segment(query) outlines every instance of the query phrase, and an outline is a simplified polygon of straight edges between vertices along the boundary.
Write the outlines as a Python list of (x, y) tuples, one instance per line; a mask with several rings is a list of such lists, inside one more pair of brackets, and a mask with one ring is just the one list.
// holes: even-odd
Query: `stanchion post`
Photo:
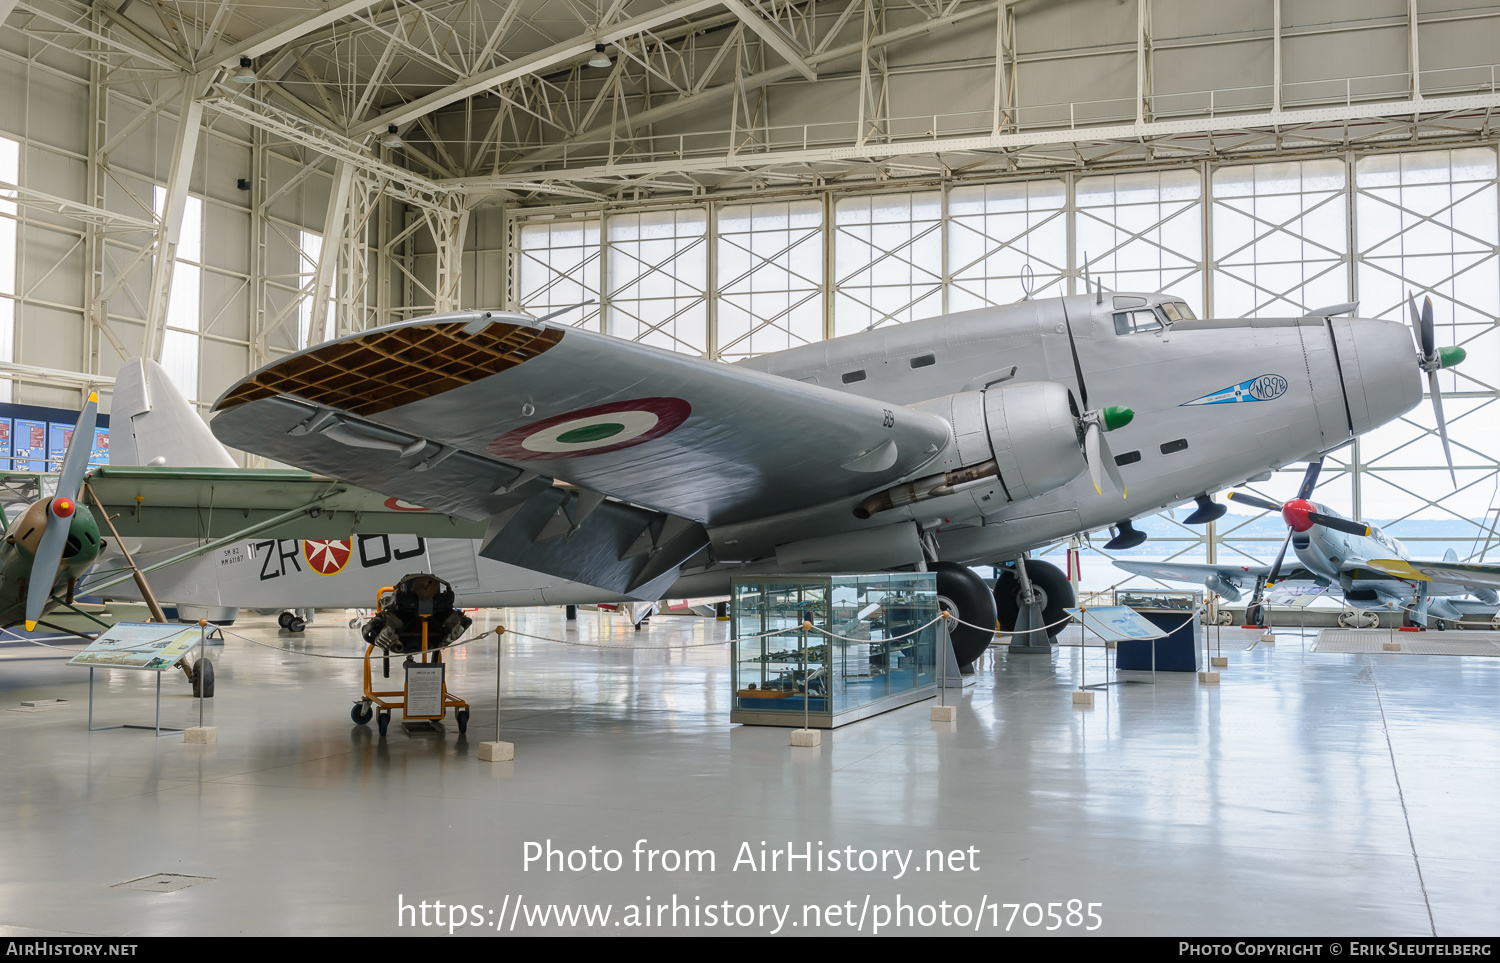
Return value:
[(504, 625), (495, 627), (496, 645), (496, 712), (495, 741), (480, 743), (479, 757), (481, 761), (493, 762), (512, 761), (514, 757), (514, 744), (500, 740), (501, 726), (501, 671)]
[(211, 744), (217, 742), (217, 727), (205, 727), (204, 722), (204, 702), (206, 697), (207, 667), (205, 647), (206, 643), (207, 619), (198, 619), (198, 625), (200, 632), (197, 663), (195, 667), (199, 712), (198, 726), (185, 730), (185, 744)]
[(1086, 614), (1086, 606), (1080, 605), (1078, 618), (1080, 626), (1080, 687), (1072, 693), (1072, 702), (1075, 706), (1084, 707), (1092, 707), (1095, 693), (1086, 687), (1086, 629), (1084, 623), (1084, 618)]
[[(791, 735), (791, 746), (796, 747), (815, 747), (821, 744), (821, 732), (810, 729), (810, 683), (808, 671), (806, 634), (813, 629), (812, 621), (803, 621), (800, 627), (803, 634), (800, 647), (803, 674), (804, 728), (794, 729)], [(832, 637), (830, 636), (829, 643), (831, 648)]]
[(939, 634), (940, 686), (940, 705), (931, 709), (931, 722), (956, 722), (956, 706), (946, 706), (946, 669), (951, 647), (951, 638), (950, 621), (953, 617), (950, 611), (939, 609), (941, 630)]

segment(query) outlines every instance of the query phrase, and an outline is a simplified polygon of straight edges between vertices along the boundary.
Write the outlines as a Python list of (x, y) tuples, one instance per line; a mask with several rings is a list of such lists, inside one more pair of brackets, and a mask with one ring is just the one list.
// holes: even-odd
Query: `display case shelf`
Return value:
[(937, 694), (936, 662), (940, 626), (933, 624), (938, 612), (934, 573), (885, 573), (881, 574), (742, 578), (731, 589), (733, 723), (831, 728)]

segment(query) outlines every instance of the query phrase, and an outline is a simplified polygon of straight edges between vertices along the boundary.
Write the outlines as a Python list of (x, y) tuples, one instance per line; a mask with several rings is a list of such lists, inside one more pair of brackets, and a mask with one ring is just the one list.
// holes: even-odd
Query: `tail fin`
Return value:
[(1443, 559), (1446, 562), (1455, 562), (1459, 561), (1459, 557), (1455, 549), (1449, 548), (1446, 552)]
[(162, 367), (150, 359), (136, 358), (125, 363), (117, 374), (112, 400), (110, 422), (111, 464), (138, 465), (160, 464), (184, 468), (215, 467), (236, 468), (236, 463), (221, 443), (213, 436), (205, 422), (172, 382)]

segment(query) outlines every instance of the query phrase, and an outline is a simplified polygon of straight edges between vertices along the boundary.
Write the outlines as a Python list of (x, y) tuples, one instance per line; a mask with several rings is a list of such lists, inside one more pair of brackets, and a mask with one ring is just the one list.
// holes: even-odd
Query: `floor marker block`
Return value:
[(793, 729), (791, 735), (791, 745), (795, 747), (818, 747), (821, 743), (821, 734), (820, 730), (804, 729)]
[(479, 749), (479, 760), (484, 761), (496, 762), (505, 761), (512, 761), (514, 757), (514, 743), (499, 741), (481, 742)]

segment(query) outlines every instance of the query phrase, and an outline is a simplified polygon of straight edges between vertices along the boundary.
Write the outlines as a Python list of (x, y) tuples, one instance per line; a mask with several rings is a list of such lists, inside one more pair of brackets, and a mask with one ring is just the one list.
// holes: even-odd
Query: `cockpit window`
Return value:
[(1120, 335), (1161, 330), (1164, 326), (1155, 311), (1149, 308), (1144, 308), (1131, 311), (1119, 312), (1114, 313), (1115, 332)]
[(1172, 302), (1164, 302), (1161, 306), (1161, 310), (1168, 320), (1172, 322), (1181, 321), (1196, 320), (1191, 308), (1184, 302), (1174, 301)]

